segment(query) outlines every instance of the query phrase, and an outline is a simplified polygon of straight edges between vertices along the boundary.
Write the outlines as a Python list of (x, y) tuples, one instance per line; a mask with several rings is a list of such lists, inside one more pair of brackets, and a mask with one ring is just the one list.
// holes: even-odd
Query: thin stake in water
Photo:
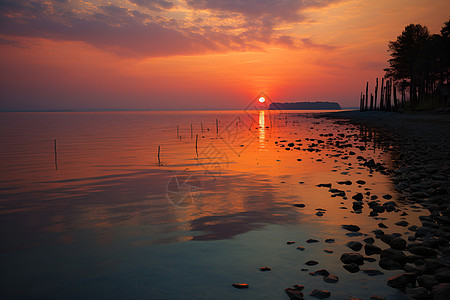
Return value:
[(193, 137), (193, 127), (191, 123), (191, 140)]
[(218, 120), (216, 117), (216, 132), (218, 135)]
[(54, 139), (54, 157), (55, 169), (58, 170), (57, 159), (57, 141), (58, 140)]
[(177, 124), (177, 139), (179, 136), (179, 126)]
[(198, 158), (198, 134), (196, 134), (196, 144), (195, 142), (196, 154)]
[(161, 165), (160, 158), (160, 146), (158, 146), (158, 165)]

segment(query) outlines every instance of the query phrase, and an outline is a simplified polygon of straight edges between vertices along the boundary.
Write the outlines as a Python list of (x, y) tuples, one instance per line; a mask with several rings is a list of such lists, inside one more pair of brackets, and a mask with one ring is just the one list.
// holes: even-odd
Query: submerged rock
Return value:
[(352, 232), (356, 232), (360, 230), (360, 227), (356, 225), (344, 225), (340, 226), (344, 229), (345, 229)]
[(361, 254), (357, 253), (345, 253), (341, 255), (340, 260), (345, 264), (350, 264), (354, 263), (358, 265), (363, 265), (364, 263), (364, 258)]
[(366, 269), (362, 270), (362, 271), (370, 276), (384, 275), (384, 273), (382, 271), (374, 269)]
[(317, 265), (319, 263), (317, 261), (311, 260), (304, 263), (309, 266)]
[(321, 269), (314, 272), (316, 275), (324, 276), (327, 276), (331, 274), (325, 269)]
[(346, 264), (343, 266), (347, 271), (351, 273), (355, 273), (359, 271), (360, 270), (359, 266), (355, 263), (349, 263), (351, 264)]
[(327, 298), (331, 296), (331, 293), (328, 291), (316, 289), (314, 289), (310, 294), (310, 296), (315, 297), (320, 299), (324, 299)]
[(367, 255), (380, 254), (382, 251), (383, 250), (379, 247), (372, 244), (367, 244), (365, 245), (364, 246), (365, 254)]
[(389, 278), (387, 282), (387, 285), (393, 288), (404, 290), (406, 287), (409, 283), (414, 283), (416, 279), (417, 275), (418, 274), (412, 273), (401, 273), (403, 274), (396, 275)]
[(361, 250), (362, 246), (363, 245), (359, 242), (355, 241), (350, 241), (346, 243), (346, 246), (353, 250), (353, 251), (357, 251)]

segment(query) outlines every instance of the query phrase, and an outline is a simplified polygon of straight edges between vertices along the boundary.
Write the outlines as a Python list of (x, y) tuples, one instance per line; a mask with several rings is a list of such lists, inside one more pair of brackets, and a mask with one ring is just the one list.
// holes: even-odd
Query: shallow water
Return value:
[[(211, 111), (207, 112), (112, 112), (0, 113), (0, 179), (1, 271), (0, 290), (4, 299), (46, 298), (52, 299), (288, 299), (283, 289), (296, 284), (304, 284), (306, 296), (315, 288), (331, 290), (331, 299), (367, 298), (374, 294), (391, 299), (402, 299), (401, 294), (386, 285), (386, 278), (400, 272), (383, 270), (384, 275), (371, 277), (361, 272), (352, 274), (343, 269), (338, 257), (345, 252), (354, 252), (344, 245), (350, 240), (362, 241), (382, 221), (388, 226), (387, 233), (412, 234), (405, 228), (394, 225), (399, 219), (406, 219), (411, 225), (418, 224), (419, 210), (413, 211), (399, 201), (401, 211), (381, 214), (378, 218), (370, 217), (367, 205), (361, 214), (353, 213), (351, 196), (358, 192), (381, 196), (388, 193), (397, 198), (389, 177), (362, 166), (358, 156), (390, 164), (390, 155), (377, 142), (377, 133), (345, 124), (337, 124), (330, 120), (312, 118), (312, 114), (296, 112), (262, 111)], [(339, 282), (331, 284), (307, 273), (323, 268), (339, 276)], [(328, 188), (315, 186), (321, 183), (332, 183), (333, 187), (345, 191), (349, 199), (333, 197)], [(341, 224), (358, 224), (365, 235), (349, 237)], [(230, 285), (239, 282), (250, 283), (249, 290), (237, 290)], [(376, 262), (366, 262), (362, 269), (380, 269)], [(303, 263), (312, 259), (320, 263), (309, 268)], [(353, 146), (348, 148), (336, 148), (336, 141)], [(272, 272), (259, 272), (262, 266), (271, 266)], [(350, 179), (353, 185), (343, 185), (336, 182)], [(320, 243), (306, 244), (308, 238), (318, 239)], [(324, 216), (316, 216), (317, 209), (324, 209)], [(335, 243), (324, 243), (327, 238), (335, 238)], [(383, 248), (389, 247), (377, 240), (375, 244)], [(357, 179), (367, 181), (364, 185), (355, 184)], [(297, 203), (305, 204), (304, 208), (293, 207)], [(305, 251), (296, 250), (297, 245), (305, 247)], [(408, 216), (399, 215), (407, 210)], [(354, 147), (365, 146), (365, 150)]]

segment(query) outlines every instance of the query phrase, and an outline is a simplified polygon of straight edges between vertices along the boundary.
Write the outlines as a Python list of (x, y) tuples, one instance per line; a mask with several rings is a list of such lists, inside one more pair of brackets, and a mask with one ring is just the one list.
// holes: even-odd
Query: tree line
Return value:
[(445, 22), (439, 34), (430, 34), (428, 28), (419, 24), (409, 24), (395, 41), (389, 41), (388, 48), (391, 57), (388, 61), (389, 66), (384, 70), (386, 75), (382, 78), (379, 103), (377, 106), (378, 90), (378, 79), (377, 77), (374, 93), (369, 96), (368, 85), (367, 81), (365, 92), (361, 92), (360, 105), (360, 110), (375, 110), (398, 111), (408, 109), (416, 109), (449, 106), (450, 84), (450, 20)]

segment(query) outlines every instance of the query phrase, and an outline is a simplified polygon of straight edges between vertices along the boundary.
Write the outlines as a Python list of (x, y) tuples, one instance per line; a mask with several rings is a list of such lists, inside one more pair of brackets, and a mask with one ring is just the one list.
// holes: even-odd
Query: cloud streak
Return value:
[[(191, 11), (177, 11), (177, 5), (170, 1), (160, 0), (134, 0), (124, 1), (121, 6), (117, 4), (99, 5), (75, 4), (70, 1), (50, 1), (44, 2), (29, 0), (22, 1), (0, 0), (0, 33), (5, 40), (9, 37), (43, 38), (52, 40), (84, 42), (106, 51), (125, 56), (164, 57), (178, 55), (195, 55), (209, 53), (223, 53), (233, 51), (261, 50), (268, 45), (275, 45), (283, 47), (316, 47), (310, 39), (299, 39), (276, 28), (281, 24), (302, 22), (306, 19), (302, 11), (309, 8), (326, 6), (340, 0), (311, 1), (277, 0), (189, 0), (185, 2)], [(201, 15), (205, 17), (193, 19), (192, 15)], [(178, 12), (178, 18), (174, 18), (173, 12)], [(322, 50), (332, 49), (323, 45)]]

